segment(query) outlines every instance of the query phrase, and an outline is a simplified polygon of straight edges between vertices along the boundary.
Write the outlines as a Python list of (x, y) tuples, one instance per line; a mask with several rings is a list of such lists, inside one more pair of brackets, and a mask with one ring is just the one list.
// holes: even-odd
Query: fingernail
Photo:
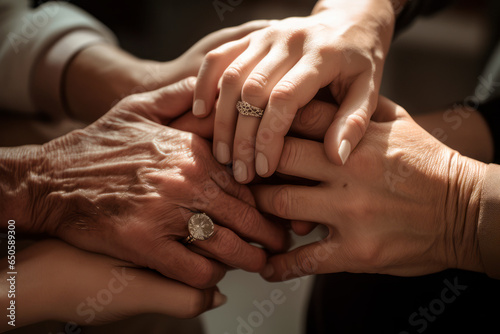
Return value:
[(265, 278), (267, 278), (271, 277), (274, 273), (274, 269), (272, 265), (271, 264), (267, 264), (261, 273), (261, 276)]
[(341, 142), (341, 144), (339, 148), (338, 153), (342, 161), (343, 166), (346, 162), (351, 152), (351, 145), (349, 141), (345, 139)]
[(193, 115), (197, 116), (204, 115), (206, 112), (205, 100), (197, 99), (193, 104), (193, 111), (192, 109)]
[(216, 157), (220, 164), (226, 164), (228, 163), (230, 159), (230, 155), (229, 146), (226, 144), (222, 142), (219, 142), (216, 147)]
[(220, 306), (225, 304), (227, 301), (227, 296), (224, 295), (216, 291), (215, 293), (214, 291), (214, 296), (212, 306), (212, 308), (216, 308)]
[(263, 153), (259, 152), (256, 157), (256, 172), (261, 176), (267, 173), (269, 169), (268, 165), (268, 161), (266, 157)]
[(246, 181), (248, 176), (247, 172), (247, 168), (243, 161), (239, 160), (238, 160), (234, 163), (233, 168), (234, 176), (235, 180), (241, 183)]

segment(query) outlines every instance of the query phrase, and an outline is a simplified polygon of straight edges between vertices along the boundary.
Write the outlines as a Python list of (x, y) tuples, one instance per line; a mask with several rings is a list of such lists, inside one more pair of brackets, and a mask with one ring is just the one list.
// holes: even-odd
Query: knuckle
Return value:
[(256, 98), (261, 97), (264, 93), (269, 80), (267, 76), (263, 74), (259, 73), (252, 73), (246, 80), (242, 90), (244, 100), (247, 100), (247, 98)]
[(205, 261), (200, 261), (193, 265), (193, 272), (197, 273), (192, 278), (191, 285), (197, 288), (201, 288), (202, 289), (211, 287), (216, 279), (216, 274), (214, 266), (210, 263), (208, 259), (203, 260)]
[(231, 130), (232, 128), (234, 132), (235, 126), (234, 121), (230, 120), (226, 117), (217, 117), (216, 115), (214, 123), (214, 128), (215, 130), (216, 128), (219, 133), (232, 133)]
[(285, 186), (281, 186), (276, 192), (274, 197), (273, 197), (271, 205), (273, 210), (276, 214), (278, 216), (284, 218), (288, 217), (288, 214), (290, 210), (290, 200), (291, 196), (289, 188)]
[(306, 106), (306, 107), (302, 109), (298, 118), (298, 122), (301, 127), (307, 129), (313, 129), (317, 128), (320, 123), (323, 110), (324, 109), (318, 101), (313, 101)]
[(307, 37), (307, 31), (301, 28), (296, 28), (298, 29), (294, 29), (288, 33), (287, 40), (288, 44), (291, 44), (304, 43)]
[(216, 49), (209, 51), (205, 56), (205, 61), (208, 66), (212, 65), (223, 59), (224, 55), (223, 49), (221, 48), (216, 48)]
[(218, 253), (222, 260), (232, 260), (237, 257), (240, 252), (241, 248), (240, 241), (236, 235), (225, 229), (222, 229), (217, 232), (218, 235), (216, 248)]
[(316, 51), (320, 59), (324, 59), (326, 60), (334, 58), (338, 54), (339, 50), (339, 47), (335, 44), (337, 43), (332, 43), (329, 41), (323, 41), (319, 46)]
[(240, 221), (242, 222), (240, 230), (242, 235), (248, 235), (253, 231), (255, 230), (255, 225), (258, 223), (260, 214), (259, 214), (257, 210), (250, 206), (246, 206), (246, 207), (240, 215), (241, 219)]
[(278, 164), (278, 171), (281, 171), (293, 168), (297, 161), (297, 159), (300, 155), (301, 147), (297, 142), (292, 140), (286, 137), (285, 140), (280, 160)]
[(308, 251), (302, 250), (303, 251), (298, 251), (295, 256), (295, 264), (300, 271), (305, 274), (311, 274), (315, 272), (317, 268), (317, 264), (312, 256), (311, 257)]
[(275, 86), (272, 92), (270, 97), (270, 101), (275, 102), (287, 102), (293, 100), (297, 95), (299, 88), (296, 83), (286, 80), (282, 80)]
[(222, 87), (231, 87), (239, 84), (242, 82), (243, 74), (242, 70), (238, 67), (234, 65), (229, 66), (224, 72), (222, 76)]
[(237, 156), (242, 159), (247, 163), (249, 163), (253, 162), (254, 158), (255, 144), (255, 138), (247, 139), (241, 138), (237, 138), (234, 143), (233, 152), (234, 155)]
[(356, 137), (356, 138), (361, 139), (364, 135), (368, 126), (368, 112), (364, 109), (357, 111), (357, 112), (346, 117), (345, 123), (347, 128), (353, 130)]
[(365, 194), (361, 193), (357, 197), (357, 199), (351, 202), (351, 204), (346, 210), (347, 219), (352, 222), (364, 222), (364, 224), (368, 224), (374, 221), (375, 218), (380, 215), (373, 203), (373, 199)]

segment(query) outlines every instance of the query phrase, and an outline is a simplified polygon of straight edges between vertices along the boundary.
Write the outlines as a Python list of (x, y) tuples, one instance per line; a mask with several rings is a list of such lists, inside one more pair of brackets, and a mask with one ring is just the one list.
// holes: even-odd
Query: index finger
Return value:
[(203, 117), (207, 116), (214, 106), (218, 90), (218, 83), (224, 71), (232, 62), (236, 58), (244, 51), (246, 50), (249, 44), (247, 37), (239, 40), (227, 43), (212, 51), (207, 54), (199, 70), (198, 77), (194, 91), (193, 108), (192, 113), (198, 117)]
[(274, 173), (277, 167), (279, 159), (281, 155), (284, 141), (284, 137), (288, 132), (298, 110), (312, 100), (321, 87), (324, 75), (318, 69), (311, 65), (312, 60), (308, 57), (303, 57), (276, 85), (271, 92), (268, 105), (264, 114), (256, 136), (256, 171), (260, 176), (267, 177)]
[(369, 125), (371, 117), (376, 108), (378, 99), (378, 91), (375, 87), (376, 85), (370, 73), (365, 73), (358, 78), (350, 86), (345, 97), (341, 102), (338, 112), (335, 114), (334, 119), (326, 133), (324, 141), (326, 152), (331, 161), (340, 166), (345, 164), (350, 154), (362, 139)]

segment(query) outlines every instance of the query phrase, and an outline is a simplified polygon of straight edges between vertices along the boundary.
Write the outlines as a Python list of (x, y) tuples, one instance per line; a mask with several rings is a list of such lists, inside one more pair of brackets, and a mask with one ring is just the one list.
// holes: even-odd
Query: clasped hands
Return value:
[[(192, 316), (219, 305), (224, 299), (214, 287), (230, 266), (259, 273), (272, 282), (309, 274), (345, 271), (413, 275), (420, 275), (452, 267), (482, 271), (475, 237), (476, 221), (484, 164), (464, 157), (440, 143), (417, 125), (402, 108), (378, 95), (384, 59), (392, 36), (393, 14), (384, 1), (380, 8), (371, 8), (379, 14), (345, 13), (355, 7), (337, 5), (333, 14), (318, 6), (316, 16), (283, 20), (224, 45), (209, 53), (202, 63), (198, 81), (190, 78), (160, 89), (126, 98), (100, 119), (88, 127), (57, 139), (30, 153), (33, 173), (28, 176), (27, 184), (34, 190), (27, 199), (37, 216), (20, 213), (21, 220), (31, 223), (25, 230), (56, 236), (77, 247), (123, 260), (97, 255), (106, 268), (130, 268), (139, 278), (122, 298), (134, 298), (138, 291), (182, 292), (190, 301), (174, 309), (148, 308), (149, 303), (118, 310), (111, 318), (134, 314), (146, 310), (164, 312), (181, 317)], [(180, 242), (188, 235), (187, 221), (194, 211), (206, 212), (216, 223), (214, 235), (210, 239), (185, 245)], [(325, 239), (287, 252), (289, 232), (283, 224), (275, 222), (272, 216), (287, 219), (295, 234), (308, 234), (317, 223), (327, 226), (329, 233)], [(241, 92), (241, 99), (266, 109), (262, 122), (239, 118), (234, 109)], [(280, 185), (261, 184), (241, 185), (254, 179), (255, 172), (266, 178), (276, 171), (287, 176)], [(327, 85), (340, 106), (312, 99), (319, 88)], [(221, 164), (240, 159), (245, 162), (246, 173), (235, 181), (231, 170)], [(91, 256), (57, 241), (52, 247), (75, 250), (69, 253), (80, 259)], [(312, 44), (310, 34), (329, 37), (336, 30), (334, 46), (319, 38)], [(290, 182), (290, 177), (312, 180), (316, 184), (307, 186)], [(137, 266), (153, 269), (177, 282), (164, 279)], [(215, 101), (219, 77), (220, 87), (216, 112), (210, 112)], [(205, 139), (213, 137), (213, 154)], [(273, 130), (271, 142), (261, 135)], [(266, 160), (253, 161), (261, 152)], [(65, 314), (65, 319), (75, 319), (75, 314)], [(344, 16), (356, 23), (341, 20)]]
[[(36, 217), (23, 217), (34, 222), (28, 230), (48, 233), (86, 250), (111, 256), (125, 261), (86, 253), (59, 242), (38, 246), (47, 261), (55, 248), (85, 264), (93, 259), (100, 263), (100, 267), (89, 267), (103, 285), (110, 278), (109, 269), (122, 270), (137, 278), (118, 300), (125, 302), (143, 293), (156, 296), (153, 300), (172, 294), (180, 307), (171, 309), (171, 302), (155, 306), (115, 303), (111, 313), (102, 314), (91, 322), (98, 323), (148, 310), (167, 313), (180, 317), (192, 316), (221, 304), (225, 298), (214, 287), (230, 266), (256, 272), (271, 281), (279, 281), (308, 274), (346, 271), (380, 273), (399, 275), (421, 275), (452, 267), (481, 271), (475, 233), (475, 217), (481, 185), (476, 182), (484, 171), (484, 166), (446, 147), (420, 128), (402, 108), (382, 97), (365, 136), (344, 166), (337, 166), (329, 161), (321, 141), (329, 123), (339, 109), (333, 104), (314, 100), (299, 111), (294, 120), (277, 168), (279, 174), (316, 181), (315, 185), (303, 186), (288, 181), (280, 185), (254, 184), (249, 188), (236, 182), (225, 167), (215, 161), (207, 141), (194, 133), (197, 129), (206, 132), (213, 126), (213, 118), (194, 122), (190, 110), (195, 82), (195, 78), (189, 78), (171, 86), (126, 98), (100, 119), (88, 127), (47, 143), (39, 154), (37, 174), (32, 180), (42, 186), (34, 189), (45, 193), (42, 201), (32, 205), (51, 209)], [(330, 234), (323, 240), (286, 252), (288, 236), (285, 226), (264, 217), (258, 210), (289, 220), (292, 228), (298, 235), (307, 234), (317, 223), (327, 226)], [(216, 221), (216, 231), (210, 239), (187, 245), (181, 243), (187, 234), (187, 220), (194, 210), (206, 212)], [(84, 323), (86, 319), (74, 314), (78, 306), (65, 301), (64, 318)], [(139, 267), (151, 268), (176, 281), (171, 281)], [(66, 274), (75, 277), (83, 269), (75, 267)], [(259, 243), (265, 250), (249, 242)], [(89, 291), (82, 288), (81, 295)]]

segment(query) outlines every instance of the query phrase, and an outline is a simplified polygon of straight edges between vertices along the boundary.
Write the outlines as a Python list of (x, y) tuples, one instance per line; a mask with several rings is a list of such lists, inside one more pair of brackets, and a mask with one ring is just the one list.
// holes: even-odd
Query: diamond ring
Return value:
[(189, 236), (184, 239), (183, 242), (189, 244), (195, 241), (201, 241), (209, 239), (213, 235), (214, 231), (214, 223), (208, 215), (204, 213), (196, 213), (188, 220), (188, 226)]

